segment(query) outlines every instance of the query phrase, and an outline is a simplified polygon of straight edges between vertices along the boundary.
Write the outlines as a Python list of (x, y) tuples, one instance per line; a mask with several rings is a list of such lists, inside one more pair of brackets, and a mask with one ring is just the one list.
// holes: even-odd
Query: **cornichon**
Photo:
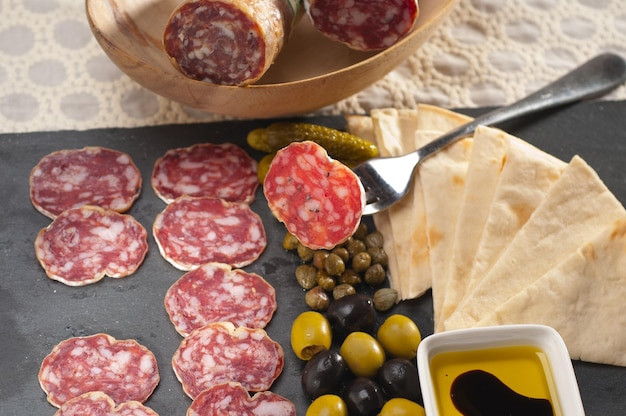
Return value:
[(378, 149), (373, 143), (352, 134), (324, 126), (309, 123), (297, 122), (276, 122), (264, 128), (259, 128), (250, 132), (247, 137), (248, 144), (254, 149), (270, 153), (278, 150), (293, 142), (309, 140), (313, 141), (325, 148), (331, 157), (339, 160), (356, 162), (363, 161), (378, 156)]

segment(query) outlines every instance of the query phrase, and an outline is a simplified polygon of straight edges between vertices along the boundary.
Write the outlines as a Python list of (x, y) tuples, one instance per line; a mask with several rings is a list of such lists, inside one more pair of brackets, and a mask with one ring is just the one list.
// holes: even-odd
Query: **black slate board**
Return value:
[[(119, 339), (133, 338), (153, 351), (159, 363), (161, 382), (147, 404), (163, 416), (184, 415), (190, 402), (183, 392), (171, 369), (170, 360), (181, 339), (170, 323), (163, 307), (163, 297), (167, 289), (182, 273), (161, 259), (153, 239), (149, 237), (150, 251), (143, 265), (135, 275), (119, 280), (107, 278), (96, 284), (80, 288), (68, 287), (48, 279), (35, 258), (33, 244), (37, 232), (51, 222), (33, 208), (29, 200), (28, 177), (31, 169), (44, 155), (59, 149), (98, 145), (128, 152), (144, 175), (142, 194), (129, 213), (150, 230), (154, 216), (165, 207), (150, 188), (149, 177), (155, 160), (171, 148), (187, 146), (199, 142), (233, 142), (241, 145), (257, 158), (263, 156), (244, 145), (247, 131), (269, 124), (269, 120), (252, 120), (188, 125), (173, 125), (144, 128), (49, 132), (0, 135), (0, 170), (3, 218), (0, 224), (0, 387), (0, 415), (53, 415), (56, 409), (48, 404), (37, 380), (37, 374), (42, 360), (56, 344), (67, 338), (105, 332)], [(505, 125), (506, 130), (565, 160), (578, 153), (592, 166), (622, 202), (626, 203), (626, 102), (597, 102), (581, 104)], [(289, 335), (291, 321), (306, 308), (302, 292), (292, 275), (299, 260), (293, 255), (285, 253), (281, 246), (285, 229), (272, 218), (259, 188), (253, 209), (262, 216), (268, 236), (268, 248), (260, 259), (244, 269), (261, 274), (276, 287), (280, 307), (266, 331), (285, 348), (285, 370), (272, 389), (296, 402), (299, 415), (303, 415), (308, 402), (300, 390), (300, 375), (303, 365), (290, 350)], [(626, 415), (626, 368), (574, 362), (585, 409), (589, 415)], [(424, 335), (432, 334), (432, 300), (428, 293), (420, 299), (401, 303), (392, 311), (412, 315)], [(315, 117), (306, 120), (342, 129), (344, 123), (342, 117)], [(487, 109), (459, 110), (474, 116)]]

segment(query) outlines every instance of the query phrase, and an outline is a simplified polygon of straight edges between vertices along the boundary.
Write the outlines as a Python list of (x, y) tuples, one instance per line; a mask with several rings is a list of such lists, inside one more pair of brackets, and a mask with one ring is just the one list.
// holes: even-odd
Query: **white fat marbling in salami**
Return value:
[(89, 336), (69, 338), (59, 343), (43, 361), (38, 375), (39, 383), (47, 395), (47, 399), (54, 407), (59, 407), (70, 400), (87, 392), (96, 391), (104, 392), (117, 404), (133, 401), (144, 403), (155, 389), (160, 379), (156, 358), (152, 352), (134, 340), (118, 340), (107, 334), (100, 333)]
[(115, 211), (93, 206), (86, 205), (78, 208), (68, 209), (55, 218), (50, 225), (40, 231), (35, 240), (35, 255), (49, 278), (71, 286), (81, 286), (97, 282), (106, 276), (114, 278), (122, 278), (134, 273), (142, 263), (148, 250), (147, 235), (146, 229), (130, 215), (119, 213)]
[(177, 268), (183, 270), (193, 270), (206, 263), (215, 262), (228, 264), (234, 267), (242, 267), (255, 261), (264, 250), (267, 244), (265, 232), (261, 218), (246, 204), (228, 202), (221, 199), (202, 197), (184, 197), (178, 198), (167, 206), (162, 212), (158, 214), (153, 225), (153, 233), (161, 254), (165, 259)]
[(196, 398), (188, 410), (186, 416), (223, 416), (227, 415), (246, 416), (296, 416), (296, 411), (295, 405), (291, 401), (284, 397), (269, 391), (257, 392), (251, 397), (248, 392), (240, 383), (230, 382), (213, 386), (201, 392)]
[(189, 336), (185, 337), (172, 357), (172, 365), (175, 373), (187, 395), (194, 399), (203, 391), (215, 385), (231, 381), (240, 383), (246, 390), (255, 392), (268, 390), (281, 373), (284, 365), (284, 353), (282, 348), (278, 343), (271, 339), (263, 329), (254, 329), (243, 327), (235, 327), (231, 322), (209, 323), (208, 325), (191, 332)]
[(53, 219), (63, 211), (84, 205), (92, 205), (123, 212), (128, 210), (140, 194), (142, 181), (141, 174), (128, 154), (106, 148), (93, 146), (80, 149), (59, 150), (43, 157), (32, 170), (30, 176), (30, 198), (35, 208), (43, 214)]
[(242, 148), (230, 143), (218, 144), (203, 143), (184, 148), (172, 149), (166, 152), (155, 164), (151, 179), (151, 185), (157, 195), (166, 203), (170, 203), (179, 196), (208, 197), (221, 198), (228, 201), (249, 203), (253, 202), (259, 182), (257, 175), (257, 162), (248, 155)]
[(330, 39), (341, 42), (354, 49), (367, 51), (385, 49), (395, 44), (412, 29), (419, 13), (418, 0), (304, 0), (306, 11), (314, 27)]
[(116, 406), (115, 402), (107, 394), (100, 391), (95, 391), (82, 394), (64, 403), (53, 416), (159, 416), (155, 411), (139, 402), (133, 401), (122, 403)]
[(165, 296), (165, 308), (176, 329), (181, 335), (186, 336), (193, 330), (212, 322), (230, 321), (236, 326), (242, 326), (252, 328), (264, 328), (271, 319), (277, 307), (276, 301), (275, 290), (267, 281), (257, 274), (244, 271), (240, 269), (233, 269), (228, 265), (220, 263), (207, 263), (192, 271), (187, 272), (168, 289)]
[(354, 234), (359, 224), (365, 204), (365, 192), (360, 181), (354, 172), (338, 161), (329, 158), (324, 148), (311, 141), (304, 141), (290, 144), (278, 152), (272, 162), (264, 182), (264, 192), (270, 208), (274, 216), (286, 225), (287, 229), (304, 245), (313, 249), (329, 249), (345, 241)]

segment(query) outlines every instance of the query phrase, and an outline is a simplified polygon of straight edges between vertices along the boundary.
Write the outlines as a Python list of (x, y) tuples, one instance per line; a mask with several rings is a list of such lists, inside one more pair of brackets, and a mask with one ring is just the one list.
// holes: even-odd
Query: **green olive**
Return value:
[(364, 377), (374, 377), (385, 362), (385, 354), (383, 348), (376, 339), (367, 333), (358, 331), (351, 333), (346, 337), (341, 346), (339, 352), (344, 359), (349, 369), (354, 375)]
[(386, 273), (384, 268), (381, 264), (377, 263), (372, 265), (365, 271), (363, 279), (366, 283), (372, 286), (378, 286), (384, 283), (386, 277)]
[(327, 257), (324, 262), (324, 269), (329, 275), (334, 276), (339, 276), (345, 271), (346, 267), (344, 260), (338, 255), (334, 253), (330, 253)]
[(320, 286), (316, 286), (306, 292), (305, 297), (305, 302), (312, 310), (324, 312), (323, 311), (327, 310), (330, 304), (330, 298), (327, 292)]
[(309, 360), (317, 353), (324, 350), (329, 349), (332, 342), (332, 334), (330, 325), (327, 319), (321, 313), (314, 311), (307, 311), (302, 313), (294, 320), (291, 330), (291, 345), (293, 350), (297, 357), (303, 360)]
[(365, 251), (361, 251), (363, 252), (356, 253), (352, 259), (351, 265), (353, 270), (358, 273), (366, 271), (371, 265), (372, 259), (369, 253)]
[(295, 273), (296, 278), (300, 286), (304, 289), (310, 289), (317, 285), (317, 269), (310, 265), (304, 264), (297, 267)]
[(305, 416), (347, 416), (348, 412), (346, 404), (339, 396), (331, 394), (328, 394), (317, 397), (309, 406)]
[(421, 334), (415, 322), (405, 315), (397, 314), (393, 314), (386, 318), (379, 328), (376, 336), (378, 340), (388, 354), (395, 357), (405, 358), (410, 360), (416, 358), (417, 349), (421, 340)]
[(418, 404), (412, 401), (402, 398), (393, 398), (384, 404), (378, 416), (425, 416), (425, 409)]

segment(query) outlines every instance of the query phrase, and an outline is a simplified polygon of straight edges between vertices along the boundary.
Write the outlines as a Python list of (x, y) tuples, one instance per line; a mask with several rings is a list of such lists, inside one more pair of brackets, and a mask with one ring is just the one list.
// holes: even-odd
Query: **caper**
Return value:
[(373, 303), (376, 310), (381, 311), (386, 311), (395, 305), (398, 299), (398, 293), (395, 289), (389, 288), (381, 288), (376, 291), (373, 296)]
[(330, 302), (330, 298), (327, 292), (320, 286), (316, 286), (306, 292), (305, 297), (305, 303), (313, 310), (322, 312), (329, 308)]
[(343, 259), (336, 254), (330, 253), (324, 262), (324, 270), (330, 275), (334, 276), (338, 276), (342, 274), (345, 270), (345, 263)]
[(388, 266), (388, 256), (385, 250), (381, 247), (372, 247), (367, 249), (367, 251), (370, 255), (372, 260), (372, 264), (380, 264), (385, 267)]
[(318, 250), (314, 252), (313, 259), (313, 266), (314, 266), (319, 269), (323, 269), (324, 267), (324, 262), (329, 255), (331, 253), (325, 250)]
[(354, 238), (360, 240), (364, 240), (368, 234), (368, 228), (366, 224), (362, 222), (358, 225), (358, 226), (354, 234), (353, 235)]
[(285, 250), (289, 250), (289, 251), (297, 249), (299, 242), (297, 238), (292, 234), (288, 232), (287, 232), (283, 240), (283, 247)]
[(349, 239), (345, 246), (350, 256), (350, 257), (354, 257), (355, 254), (364, 251), (366, 251), (366, 247), (364, 242), (361, 240), (356, 239), (352, 238), (353, 239)]
[(336, 285), (333, 289), (332, 294), (334, 299), (336, 300), (348, 295), (354, 294), (356, 293), (356, 289), (351, 285), (344, 283), (342, 284)]
[(312, 260), (315, 251), (301, 244), (298, 244), (297, 248), (297, 252), (299, 256), (303, 261), (307, 262)]
[(341, 284), (348, 284), (352, 286), (353, 286), (357, 285), (361, 283), (361, 276), (353, 270), (351, 269), (346, 269), (338, 278), (338, 283)]
[(364, 238), (365, 245), (369, 248), (379, 248), (383, 247), (384, 239), (383, 235), (380, 231), (376, 230), (369, 234)]
[(317, 283), (323, 290), (328, 291), (332, 291), (336, 284), (334, 277), (329, 275), (325, 270), (317, 270)]
[(372, 286), (376, 286), (380, 285), (384, 282), (386, 275), (384, 268), (381, 264), (377, 263), (372, 265), (365, 271), (364, 276), (364, 281), (368, 284)]
[(356, 253), (352, 259), (351, 265), (353, 270), (358, 273), (366, 271), (371, 265), (372, 259), (369, 253), (365, 251), (361, 251), (363, 252)]
[(350, 255), (348, 251), (345, 247), (335, 247), (331, 252), (337, 255), (346, 263), (350, 260)]
[(296, 278), (300, 286), (304, 289), (310, 289), (317, 285), (317, 269), (313, 266), (306, 264), (297, 266), (295, 273)]

